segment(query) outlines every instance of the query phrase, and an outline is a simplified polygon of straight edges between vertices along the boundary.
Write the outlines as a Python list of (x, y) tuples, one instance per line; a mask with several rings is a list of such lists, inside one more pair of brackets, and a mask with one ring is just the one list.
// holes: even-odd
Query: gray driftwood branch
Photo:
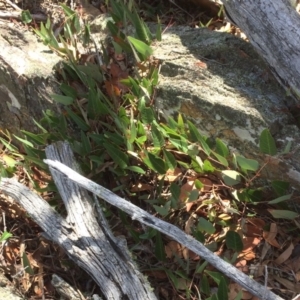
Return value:
[(93, 193), (112, 205), (120, 209), (130, 215), (132, 219), (136, 220), (167, 235), (171, 238), (194, 252), (207, 261), (217, 269), (230, 278), (239, 284), (252, 294), (262, 299), (269, 300), (282, 300), (282, 298), (276, 295), (263, 286), (253, 280), (233, 266), (223, 260), (209, 250), (201, 243), (196, 240), (192, 237), (186, 234), (175, 226), (159, 219), (146, 212), (128, 201), (118, 196), (109, 190), (84, 177), (58, 161), (52, 161), (48, 159), (44, 161), (52, 168), (66, 175), (70, 179), (77, 184)]
[[(28, 213), (35, 222), (45, 231), (47, 238), (60, 245), (74, 262), (88, 273), (95, 281), (100, 288), (105, 298), (115, 300), (127, 299), (142, 300), (153, 300), (157, 299), (148, 283), (135, 265), (128, 251), (126, 246), (113, 236), (101, 211), (95, 202), (88, 194), (87, 190), (82, 188), (62, 173), (51, 167), (51, 172), (56, 185), (61, 196), (67, 211), (67, 219), (62, 218), (58, 213), (54, 211), (47, 202), (14, 179), (3, 178), (0, 183), (0, 187), (2, 191), (17, 201)], [(47, 147), (46, 154), (49, 159), (60, 161), (77, 171), (78, 169), (72, 152), (69, 146), (64, 143), (58, 143)]]
[(296, 1), (284, 0), (222, 0), (230, 17), (245, 33), (257, 51), (267, 62), (271, 67), (272, 72), (284, 88), (289, 88), (293, 96), (300, 102), (300, 55), (299, 57), (300, 49), (300, 16), (292, 6), (291, 3)]

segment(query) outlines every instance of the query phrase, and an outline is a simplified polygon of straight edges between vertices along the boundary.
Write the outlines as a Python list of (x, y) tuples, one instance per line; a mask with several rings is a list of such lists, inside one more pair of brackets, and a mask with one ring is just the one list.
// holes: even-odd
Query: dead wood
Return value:
[(222, 0), (231, 19), (241, 28), (257, 51), (267, 62), (271, 67), (272, 72), (284, 88), (289, 89), (293, 96), (300, 101), (300, 54), (300, 30), (300, 16), (292, 6), (288, 0), (246, 0)]
[[(98, 285), (106, 299), (145, 299), (154, 300), (156, 298), (149, 285), (142, 275), (138, 270), (129, 254), (126, 246), (113, 236), (101, 211), (90, 197), (86, 189), (81, 188), (59, 171), (52, 169), (51, 172), (56, 185), (64, 203), (68, 214), (66, 219), (62, 218), (59, 214), (52, 209), (47, 202), (14, 179), (3, 178), (0, 184), (2, 191), (17, 201), (28, 213), (31, 217), (45, 232), (48, 238), (62, 247), (73, 261), (90, 275)], [(61, 161), (78, 171), (77, 166), (70, 148), (67, 144), (61, 143), (47, 147), (46, 153), (48, 158)]]
[[(4, 11), (0, 11), (0, 18), (9, 19), (11, 18), (21, 20), (22, 18), (21, 12)], [(31, 14), (32, 19), (33, 19), (37, 21), (47, 21), (47, 16), (42, 14)]]

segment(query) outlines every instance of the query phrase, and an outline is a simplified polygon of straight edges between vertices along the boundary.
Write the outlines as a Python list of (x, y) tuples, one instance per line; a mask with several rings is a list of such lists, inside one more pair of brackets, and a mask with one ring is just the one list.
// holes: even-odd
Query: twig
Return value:
[(15, 4), (10, 1), (11, 0), (6, 0), (7, 5), (8, 4), (18, 11), (22, 11), (22, 9)]
[[(14, 12), (0, 11), (0, 18), (8, 19), (10, 18), (14, 18), (20, 20), (21, 20), (21, 13), (19, 12)], [(47, 16), (46, 16), (42, 14), (31, 14), (31, 16), (34, 20), (39, 21), (47, 21)]]
[(131, 216), (132, 220), (137, 220), (144, 224), (157, 230), (165, 234), (191, 250), (207, 261), (213, 266), (227, 276), (239, 284), (252, 294), (260, 298), (264, 296), (263, 300), (283, 300), (283, 299), (267, 289), (265, 287), (253, 280), (248, 276), (207, 249), (204, 245), (182, 231), (175, 226), (159, 219), (146, 212), (140, 208), (127, 201), (105, 188), (82, 176), (60, 162), (47, 159), (43, 161), (56, 170), (66, 175), (70, 179), (82, 187), (97, 195), (107, 202), (117, 207)]

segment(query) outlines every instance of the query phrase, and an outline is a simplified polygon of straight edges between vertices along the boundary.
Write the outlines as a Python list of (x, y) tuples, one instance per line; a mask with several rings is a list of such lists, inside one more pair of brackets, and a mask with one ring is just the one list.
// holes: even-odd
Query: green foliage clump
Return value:
[[(54, 35), (49, 19), (36, 33), (51, 49), (68, 58), (58, 71), (63, 81), (60, 86), (61, 95), (52, 95), (52, 99), (61, 105), (62, 114), (56, 114), (50, 110), (44, 111), (42, 120), (35, 122), (41, 131), (37, 134), (22, 130), (24, 138), (16, 137), (23, 145), (26, 155), (18, 155), (16, 149), (3, 138), (0, 138), (10, 155), (2, 155), (1, 176), (7, 176), (17, 170), (15, 166), (25, 160), (27, 166), (31, 163), (47, 171), (47, 166), (43, 163), (45, 146), (50, 143), (62, 140), (69, 142), (84, 173), (94, 180), (103, 182), (108, 171), (117, 183), (119, 178), (134, 178), (138, 184), (154, 182), (149, 189), (138, 191), (131, 191), (126, 184), (121, 183), (115, 186), (115, 191), (125, 191), (128, 196), (151, 205), (152, 210), (163, 218), (173, 221), (175, 212), (183, 212), (187, 205), (196, 203), (199, 210), (207, 215), (192, 221), (191, 234), (214, 252), (218, 243), (225, 243), (231, 254), (228, 258), (233, 264), (243, 249), (240, 216), (248, 217), (255, 213), (255, 206), (261, 204), (263, 199), (263, 189), (255, 187), (254, 181), (261, 169), (258, 161), (231, 153), (225, 143), (218, 138), (214, 140), (201, 134), (193, 123), (180, 114), (175, 118), (170, 117), (166, 122), (158, 122), (158, 114), (153, 105), (155, 89), (159, 81), (159, 68), (153, 63), (151, 41), (161, 38), (161, 27), (157, 26), (157, 31), (155, 37), (138, 14), (131, 0), (128, 4), (115, 0), (110, 2), (112, 19), (106, 25), (112, 37), (109, 47), (113, 47), (113, 55), (109, 54), (107, 45), (102, 45), (101, 59), (94, 63), (89, 62), (79, 63), (79, 52), (77, 48), (80, 39), (83, 44), (94, 43), (88, 24), (82, 27), (78, 14), (62, 4), (66, 17), (62, 34), (58, 38)], [(200, 276), (199, 291), (209, 299), (227, 299), (228, 291), (228, 282), (221, 273), (206, 270), (207, 263), (200, 260), (193, 269), (195, 275)], [(120, 213), (121, 221), (137, 244), (150, 239), (155, 245), (155, 257), (162, 263), (167, 261), (163, 237), (157, 231), (150, 229), (143, 233), (137, 232), (124, 215)], [(189, 262), (177, 256), (176, 260), (180, 267), (179, 270), (171, 270), (162, 265), (162, 269), (177, 290), (185, 291), (188, 300), (191, 296), (189, 287), (190, 277), (190, 269)], [(275, 199), (266, 201), (268, 205), (276, 205), (292, 198), (292, 194), (286, 194), (289, 185), (281, 181), (274, 181), (270, 184), (276, 195)], [(267, 129), (260, 134), (260, 151), (268, 155), (277, 155), (275, 141)], [(119, 78), (112, 72), (114, 68), (121, 72), (113, 58), (115, 54), (134, 60), (132, 70)], [(270, 209), (273, 218), (294, 219), (298, 214), (286, 209)], [(175, 174), (177, 170), (181, 174), (193, 173), (194, 176), (182, 175), (173, 181), (167, 179), (169, 173)], [(218, 285), (217, 293), (211, 296), (211, 285)], [(201, 198), (206, 190), (210, 185), (210, 196)], [(184, 193), (185, 184), (192, 182), (192, 187)], [(227, 200), (221, 198), (225, 195), (230, 198), (230, 205), (226, 206)], [(24, 20), (30, 20), (30, 16), (24, 14)], [(220, 186), (213, 191), (212, 185)], [(18, 156), (20, 160), (16, 161), (13, 156)], [(218, 231), (218, 238), (213, 239)]]

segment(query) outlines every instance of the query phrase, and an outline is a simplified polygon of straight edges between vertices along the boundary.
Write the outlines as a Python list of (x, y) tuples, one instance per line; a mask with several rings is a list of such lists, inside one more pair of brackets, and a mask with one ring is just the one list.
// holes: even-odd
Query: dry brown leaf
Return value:
[(270, 227), (270, 231), (264, 231), (263, 234), (264, 239), (271, 245), (277, 248), (280, 248), (280, 246), (276, 239), (276, 238), (278, 231), (276, 223), (272, 223)]
[(176, 256), (181, 257), (182, 257), (182, 247), (178, 242), (174, 241), (170, 241), (166, 246), (165, 244), (165, 251), (167, 258), (172, 258), (176, 253)]
[(235, 283), (231, 283), (228, 288), (229, 288), (229, 292), (228, 297), (229, 300), (235, 300), (238, 294), (242, 289), (239, 285)]
[(189, 235), (193, 232), (192, 231), (191, 229), (194, 225), (194, 223), (195, 219), (194, 219), (193, 215), (190, 215), (188, 219), (185, 224), (185, 233)]
[(188, 213), (195, 204), (195, 201), (191, 202), (187, 202), (186, 205), (186, 210)]
[(261, 238), (255, 237), (247, 237), (243, 238), (243, 246), (244, 244), (243, 252), (248, 252), (254, 248), (261, 242)]
[(177, 288), (179, 290), (188, 290), (190, 287), (190, 282), (187, 280), (183, 278), (179, 278), (177, 281), (176, 289)]
[(183, 256), (184, 259), (187, 260), (192, 259), (190, 260), (196, 261), (200, 259), (199, 255), (195, 254), (194, 252), (189, 249), (185, 247), (182, 252)]
[(243, 291), (242, 299), (244, 300), (248, 300), (253, 299), (253, 295), (249, 292), (247, 291)]
[(213, 182), (209, 179), (205, 177), (199, 177), (198, 180), (204, 185), (201, 189), (202, 192), (208, 192), (212, 189), (213, 185)]
[(177, 180), (182, 174), (181, 169), (179, 168), (175, 168), (174, 170), (170, 170), (170, 169), (167, 171), (165, 175), (160, 175), (158, 177), (159, 181), (164, 176), (164, 180), (169, 182), (173, 182)]
[(243, 232), (245, 236), (251, 237), (255, 237), (262, 236), (264, 225), (265, 227), (265, 223), (262, 219), (256, 218), (252, 218), (254, 219), (247, 219), (246, 222), (243, 227)]
[(164, 279), (168, 278), (167, 274), (162, 270), (158, 271), (153, 270), (153, 271), (151, 270), (149, 271), (145, 271), (145, 274), (149, 276), (151, 276), (158, 279)]
[(110, 81), (106, 80), (105, 83), (105, 88), (108, 95), (108, 96), (113, 97), (122, 95), (121, 94), (121, 92), (119, 88)]
[(299, 270), (296, 274), (295, 272), (295, 275), (294, 275), (297, 282), (299, 282), (300, 280), (300, 273)]
[(256, 256), (255, 252), (251, 250), (247, 252), (241, 252), (238, 257), (240, 258), (244, 258), (245, 260), (249, 261), (255, 258)]
[(272, 275), (274, 276), (270, 276), (268, 281), (270, 282), (274, 280), (274, 279), (284, 286), (287, 289), (296, 293), (299, 293), (300, 291), (300, 284), (298, 284), (294, 283), (287, 279), (279, 277), (280, 276)]
[(266, 255), (271, 248), (271, 245), (266, 242), (264, 242), (263, 248), (260, 256), (260, 260), (263, 261)]
[(284, 252), (280, 254), (278, 258), (274, 261), (277, 264), (281, 264), (287, 260), (291, 255), (294, 248), (294, 247), (293, 243), (291, 243)]
[(153, 186), (145, 183), (140, 183), (136, 184), (133, 184), (130, 189), (131, 192), (136, 192), (147, 191), (151, 191), (153, 188)]
[(185, 202), (189, 196), (190, 192), (194, 189), (194, 185), (195, 179), (191, 180), (188, 180), (185, 184), (181, 186), (181, 190), (179, 198), (180, 201)]

